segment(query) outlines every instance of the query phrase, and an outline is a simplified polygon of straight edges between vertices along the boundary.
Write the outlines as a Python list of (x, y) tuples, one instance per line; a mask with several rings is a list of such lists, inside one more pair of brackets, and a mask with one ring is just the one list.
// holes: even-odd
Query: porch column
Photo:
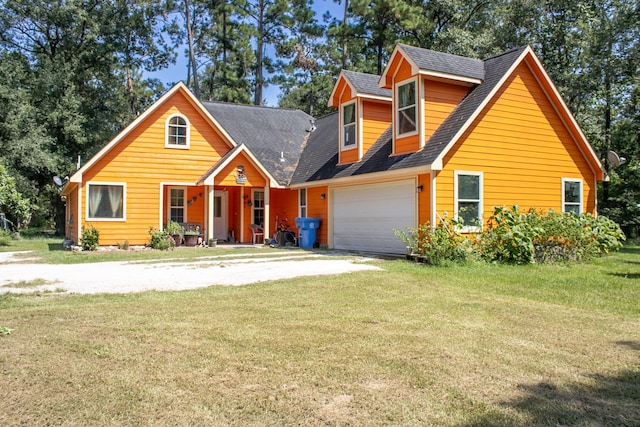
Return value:
[(245, 242), (244, 241), (244, 223), (245, 225), (244, 219), (245, 215), (244, 214), (244, 210), (245, 198), (244, 200), (245, 192), (245, 187), (241, 185), (240, 190), (240, 225), (239, 236), (237, 236), (237, 241), (241, 243)]
[(215, 199), (214, 194), (214, 185), (208, 186), (207, 187), (205, 204), (206, 208), (205, 216), (207, 224), (206, 226), (207, 232), (207, 242), (214, 240), (214, 203)]
[(269, 226), (271, 222), (270, 219), (270, 188), (268, 182), (264, 189), (264, 227), (263, 225), (264, 231), (264, 238), (270, 240), (270, 230)]

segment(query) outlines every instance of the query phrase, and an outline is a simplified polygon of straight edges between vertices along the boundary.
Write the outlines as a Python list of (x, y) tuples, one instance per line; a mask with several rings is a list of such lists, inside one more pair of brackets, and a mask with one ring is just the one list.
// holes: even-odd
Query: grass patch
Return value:
[(239, 287), (216, 287), (184, 292), (152, 292), (124, 295), (0, 295), (1, 322), (14, 332), (0, 338), (0, 402), (0, 425), (309, 425), (498, 426), (529, 425), (640, 425), (640, 289), (638, 247), (625, 250), (590, 263), (534, 266), (471, 265), (435, 268), (399, 260), (376, 261), (384, 270), (320, 277), (310, 277)]
[(37, 287), (48, 284), (55, 283), (55, 282), (48, 281), (44, 279), (39, 278), (29, 281), (11, 282), (0, 286), (1, 289), (3, 287), (8, 288), (32, 288)]
[[(63, 250), (60, 239), (44, 238), (23, 238), (12, 241), (9, 246), (0, 247), (0, 252), (14, 252), (25, 251), (25, 253), (16, 255), (17, 258), (25, 258), (32, 262), (56, 264), (72, 264), (97, 262), (132, 261), (156, 261), (161, 262), (166, 260), (177, 261), (190, 261), (215, 256), (236, 256), (240, 257), (264, 254), (265, 255), (273, 254), (274, 249), (266, 247), (262, 248), (250, 246), (244, 248), (235, 246), (226, 248), (222, 244), (215, 248), (187, 247), (182, 247), (164, 251), (146, 249), (144, 250), (119, 250), (115, 247), (108, 250), (104, 250), (77, 252)], [(298, 249), (291, 249), (292, 253)]]

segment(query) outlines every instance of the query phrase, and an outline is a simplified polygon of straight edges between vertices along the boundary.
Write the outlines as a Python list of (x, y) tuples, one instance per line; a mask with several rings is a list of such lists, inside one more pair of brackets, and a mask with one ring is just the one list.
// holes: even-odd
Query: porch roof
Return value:
[(264, 169), (266, 173), (275, 179), (279, 185), (288, 185), (294, 172), (301, 154), (310, 132), (313, 118), (302, 111), (236, 104), (202, 101), (203, 105), (238, 145), (244, 144)]

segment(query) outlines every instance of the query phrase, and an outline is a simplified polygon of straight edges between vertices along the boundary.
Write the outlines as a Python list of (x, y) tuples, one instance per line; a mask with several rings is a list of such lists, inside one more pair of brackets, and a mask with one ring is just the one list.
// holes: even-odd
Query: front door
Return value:
[(214, 238), (218, 240), (227, 240), (228, 236), (228, 216), (227, 191), (214, 191)]

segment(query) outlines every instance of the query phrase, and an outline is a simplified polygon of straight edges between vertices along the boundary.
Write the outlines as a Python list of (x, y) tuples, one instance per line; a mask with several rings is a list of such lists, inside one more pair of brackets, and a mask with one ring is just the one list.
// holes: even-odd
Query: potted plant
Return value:
[(184, 240), (185, 246), (190, 246), (192, 247), (197, 245), (200, 234), (198, 231), (194, 230), (188, 230), (184, 232)]
[(171, 235), (175, 242), (175, 246), (180, 246), (182, 242), (182, 237), (185, 232), (185, 228), (178, 223), (174, 221), (170, 221), (166, 226), (165, 231), (170, 235)]

